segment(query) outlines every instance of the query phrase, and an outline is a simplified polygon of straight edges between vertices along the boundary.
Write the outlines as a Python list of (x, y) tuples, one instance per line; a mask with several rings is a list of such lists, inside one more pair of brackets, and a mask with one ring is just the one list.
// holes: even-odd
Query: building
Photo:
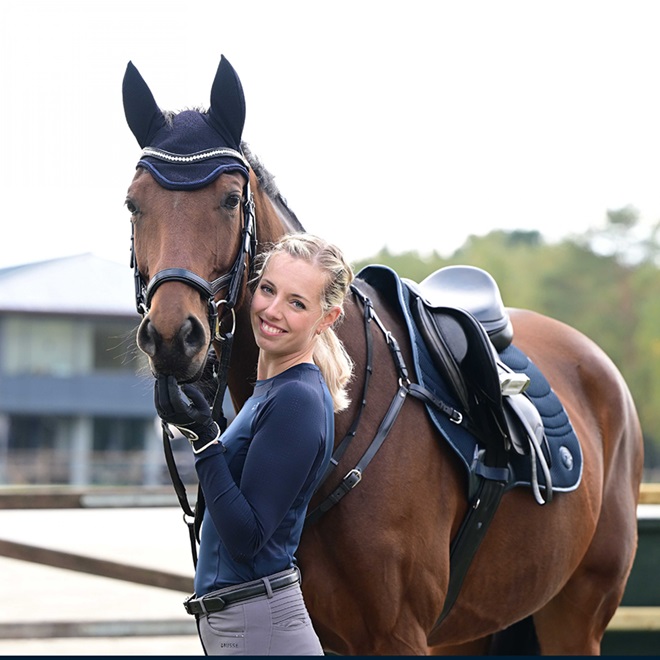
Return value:
[(135, 346), (135, 332), (140, 319), (135, 309), (133, 275), (130, 267), (86, 254), (0, 269), (0, 484), (151, 485), (169, 482), (164, 462), (160, 429), (153, 405), (153, 382), (145, 358)]

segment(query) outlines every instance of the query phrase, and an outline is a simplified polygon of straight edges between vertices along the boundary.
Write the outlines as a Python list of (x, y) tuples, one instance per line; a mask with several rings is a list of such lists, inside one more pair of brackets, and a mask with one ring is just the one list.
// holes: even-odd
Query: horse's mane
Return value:
[[(247, 143), (241, 141), (241, 150), (255, 174), (259, 182), (261, 188), (289, 222), (291, 231), (305, 231), (304, 228), (293, 211), (289, 207), (287, 202), (275, 182), (275, 178), (266, 168), (256, 155), (254, 155)], [(178, 114), (184, 110), (194, 111), (203, 114), (208, 114), (208, 110), (200, 107), (192, 107), (177, 111), (162, 111), (167, 125), (172, 126), (173, 118)]]
[(289, 207), (287, 202), (276, 185), (274, 176), (268, 171), (260, 160), (253, 153), (247, 143), (241, 141), (241, 149), (257, 178), (261, 187), (272, 202), (273, 201), (286, 216), (288, 220), (293, 224), (292, 229), (296, 231), (304, 231), (304, 228), (293, 211)]

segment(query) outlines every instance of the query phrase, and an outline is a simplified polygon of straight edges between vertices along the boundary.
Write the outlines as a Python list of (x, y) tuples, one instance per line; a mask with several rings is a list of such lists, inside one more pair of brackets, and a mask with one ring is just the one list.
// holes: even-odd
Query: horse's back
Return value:
[(636, 505), (642, 473), (643, 457), (642, 433), (635, 405), (628, 387), (618, 368), (598, 345), (579, 331), (557, 320), (526, 310), (510, 310), (514, 331), (515, 342), (544, 373), (566, 410), (585, 451), (593, 450), (600, 456), (604, 491), (614, 488), (618, 491), (628, 486), (627, 493)]

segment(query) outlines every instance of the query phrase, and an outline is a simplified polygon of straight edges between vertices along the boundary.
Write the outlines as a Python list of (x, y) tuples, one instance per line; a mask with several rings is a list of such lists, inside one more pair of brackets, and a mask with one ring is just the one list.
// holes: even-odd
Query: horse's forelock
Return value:
[(189, 111), (197, 112), (201, 114), (208, 115), (208, 110), (201, 107), (191, 107), (189, 108), (182, 108), (181, 110), (175, 111), (168, 110), (162, 111), (167, 126), (172, 128), (174, 119), (176, 116), (182, 112)]

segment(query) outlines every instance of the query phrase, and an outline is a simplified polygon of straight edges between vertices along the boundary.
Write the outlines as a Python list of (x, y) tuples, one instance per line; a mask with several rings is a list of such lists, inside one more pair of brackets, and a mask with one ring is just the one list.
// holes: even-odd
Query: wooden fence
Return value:
[[(639, 548), (622, 603), (610, 624), (603, 641), (602, 655), (657, 655), (660, 648), (660, 513), (638, 517)], [(63, 487), (19, 487), (0, 490), (0, 509), (52, 509), (117, 507), (115, 508), (179, 506), (171, 487), (156, 487), (148, 489), (122, 488), (77, 488)], [(193, 591), (192, 581), (190, 577), (18, 542), (0, 539), (0, 556), (144, 585), (164, 588), (187, 594)], [(37, 633), (33, 625), (22, 623), (0, 623), (0, 638), (115, 636), (179, 634), (193, 634), (191, 628), (175, 621), (118, 621), (114, 622), (65, 622), (40, 625)], [(660, 484), (643, 484), (639, 504), (660, 504)]]

